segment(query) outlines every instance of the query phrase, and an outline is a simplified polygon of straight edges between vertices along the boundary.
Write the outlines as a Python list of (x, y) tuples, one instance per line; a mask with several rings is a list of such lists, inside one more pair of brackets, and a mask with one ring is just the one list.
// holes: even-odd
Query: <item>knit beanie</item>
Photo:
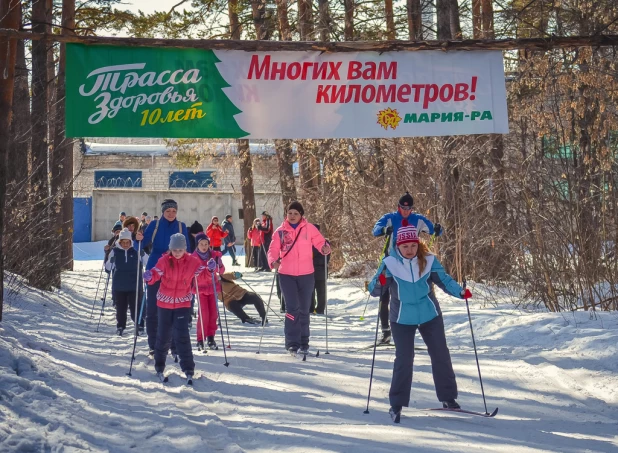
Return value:
[(414, 242), (419, 243), (419, 240), (417, 230), (415, 227), (410, 225), (411, 226), (403, 226), (398, 229), (397, 236), (396, 245), (398, 246), (405, 243), (409, 243)]
[(123, 223), (118, 222), (113, 226), (112, 233), (114, 233), (116, 231), (121, 231), (123, 229), (122, 224)]
[(180, 233), (176, 233), (171, 236), (169, 245), (169, 249), (172, 250), (186, 250), (187, 246), (186, 239), (184, 235)]
[(211, 223), (213, 223), (215, 219), (219, 220), (218, 217), (219, 216), (213, 216), (211, 219)]
[(233, 217), (231, 216), (233, 215), (229, 214), (225, 216), (225, 220), (229, 220), (229, 219)]
[(162, 201), (161, 208), (162, 212), (164, 212), (168, 209), (173, 208), (177, 210), (178, 209), (178, 205), (176, 201), (172, 199), (166, 199)]
[(203, 232), (201, 232), (197, 234), (195, 238), (195, 242), (196, 246), (198, 245), (200, 241), (205, 240), (209, 242), (210, 245), (210, 240), (208, 236)]
[(297, 201), (292, 201), (288, 206), (286, 210), (286, 212), (292, 209), (296, 210), (302, 215), (300, 216), (304, 216), (304, 209), (301, 203)]
[(118, 239), (118, 241), (125, 240), (132, 240), (132, 233), (127, 229), (129, 228), (124, 228), (120, 233)]
[(196, 220), (190, 227), (189, 229), (189, 233), (193, 234), (197, 234), (204, 231), (204, 229), (202, 225)]
[(413, 198), (407, 191), (406, 192), (399, 200), (399, 206), (404, 207), (412, 207), (414, 203)]

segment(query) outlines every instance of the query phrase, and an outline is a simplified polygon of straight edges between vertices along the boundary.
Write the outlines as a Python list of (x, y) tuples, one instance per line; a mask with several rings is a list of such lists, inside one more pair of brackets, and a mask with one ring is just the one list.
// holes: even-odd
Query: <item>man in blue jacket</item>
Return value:
[[(151, 245), (152, 249), (146, 266), (146, 270), (152, 269), (163, 254), (168, 251), (171, 237), (174, 234), (180, 233), (184, 235), (187, 243), (187, 248), (189, 248), (189, 241), (187, 228), (185, 224), (177, 219), (177, 215), (178, 205), (173, 199), (164, 199), (161, 205), (162, 218), (156, 220), (151, 222), (143, 233), (138, 232), (136, 236), (136, 241), (142, 241), (142, 249), (147, 246)], [(157, 334), (157, 325), (158, 321), (157, 312), (157, 294), (160, 286), (160, 282), (147, 286), (146, 332), (147, 330), (149, 349), (152, 356), (154, 352)]]
[(233, 220), (232, 215), (228, 214), (225, 218), (225, 220), (222, 225), (222, 230), (227, 232), (228, 234), (223, 240), (225, 245), (225, 249), (224, 253), (228, 251), (233, 260), (232, 265), (237, 267), (239, 264), (236, 259), (236, 250), (235, 246), (236, 238), (233, 224)]
[[(388, 213), (382, 216), (376, 223), (373, 228), (373, 235), (377, 237), (386, 235), (390, 242), (385, 251), (385, 256), (392, 255), (395, 248), (395, 241), (390, 238), (397, 238), (397, 233), (400, 227), (409, 225), (415, 227), (419, 233), (425, 233), (430, 235), (441, 236), (442, 230), (440, 223), (435, 225), (425, 217), (419, 214), (413, 212), (414, 201), (412, 196), (407, 191), (399, 200), (397, 211)], [(383, 336), (379, 343), (389, 343), (391, 338), (391, 332), (389, 322), (389, 309), (390, 293), (387, 288), (382, 295), (380, 301), (380, 317)]]

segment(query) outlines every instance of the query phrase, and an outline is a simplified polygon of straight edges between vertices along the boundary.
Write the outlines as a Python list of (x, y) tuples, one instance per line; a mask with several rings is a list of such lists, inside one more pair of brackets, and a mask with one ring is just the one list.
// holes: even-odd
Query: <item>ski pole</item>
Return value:
[[(467, 312), (469, 320), (470, 327), (473, 343), (476, 361), (478, 372), (480, 383), (485, 410), (485, 414), (488, 415), (489, 413), (487, 409), (486, 401), (480, 368), (477, 351), (475, 340), (472, 323), (470, 311), (468, 302), (468, 298), (464, 297), (465, 302), (466, 304)], [(463, 286), (465, 292), (466, 289), (466, 281), (464, 277), (463, 282)]]
[(225, 343), (222, 327), (221, 323), (221, 319), (219, 311), (218, 298), (218, 296), (216, 286), (215, 273), (213, 270), (212, 274), (213, 288), (214, 292), (215, 302), (217, 305), (218, 316), (218, 320), (219, 328), (221, 333), (222, 341), (224, 356), (225, 361), (224, 366), (229, 367), (229, 363), (227, 359)]
[[(275, 280), (277, 276), (278, 272), (278, 269), (275, 269), (275, 273), (272, 281), (270, 294), (269, 297), (267, 305), (267, 312), (270, 307), (270, 305), (274, 288)], [(264, 333), (265, 325), (265, 321), (262, 326), (262, 330), (258, 349), (257, 354), (260, 354), (261, 346)]]
[(139, 286), (140, 275), (141, 271), (141, 242), (142, 241), (138, 242), (137, 265), (137, 272), (135, 292), (135, 308), (133, 316), (134, 318), (134, 336), (133, 349), (130, 364), (130, 368), (127, 374), (128, 376), (132, 376), (132, 365), (134, 361), (135, 357), (135, 352), (138, 334), (138, 321), (139, 323), (138, 314)]
[(325, 324), (326, 330), (326, 350), (325, 354), (330, 354), (328, 348), (328, 301), (327, 290), (328, 268), (328, 264), (327, 255), (324, 255), (325, 267)]
[(375, 334), (373, 352), (372, 362), (371, 366), (370, 379), (368, 393), (366, 411), (365, 409), (364, 414), (369, 414), (369, 409), (370, 397), (372, 385), (373, 374), (376, 354), (378, 333), (380, 324), (380, 314), (382, 302), (382, 296), (384, 293), (384, 286), (382, 284), (380, 301), (378, 305), (378, 313)]
[(195, 276), (196, 293), (196, 297), (198, 305), (198, 313), (200, 322), (199, 323), (201, 327), (202, 337), (202, 349), (203, 353), (208, 353), (203, 345), (203, 344), (206, 339), (206, 337), (204, 331), (204, 319), (201, 308), (201, 303), (199, 295), (199, 289), (197, 276)]
[(98, 322), (97, 327), (95, 331), (98, 333), (101, 320), (104, 310), (106, 299), (107, 291), (108, 289), (111, 272), (108, 275), (105, 286), (104, 291), (104, 293), (100, 315)]
[(140, 309), (139, 318), (139, 323), (141, 323), (143, 315), (144, 307), (146, 305), (147, 295), (147, 284), (145, 284), (144, 287), (142, 302)]
[[(389, 247), (392, 234), (392, 232), (386, 236), (385, 244), (379, 261), (378, 268), (379, 268), (382, 263), (383, 260), (387, 253)], [(369, 298), (368, 296), (367, 300), (363, 313), (363, 314), (360, 318), (361, 321), (364, 321), (364, 316), (369, 302)]]
[[(241, 277), (240, 280), (248, 286), (250, 290), (256, 294), (258, 293), (251, 287), (251, 286), (248, 282)], [(279, 320), (283, 320), (281, 316), (277, 313), (276, 312), (273, 308), (269, 306), (268, 309), (270, 309), (271, 312), (276, 315)]]
[(105, 259), (104, 261), (101, 270), (99, 279), (97, 284), (97, 288), (95, 294), (95, 299), (94, 297), (91, 313), (91, 320), (93, 317), (95, 305), (97, 299), (100, 286), (100, 283), (102, 278), (102, 274), (105, 268)]
[[(228, 343), (227, 348), (231, 350), (231, 343), (229, 334), (229, 330), (227, 320), (226, 309), (224, 301), (224, 298), (223, 289), (221, 295), (222, 296), (222, 300), (224, 316), (224, 320), (225, 324), (227, 337), (228, 339)], [(221, 276), (220, 270), (220, 266), (217, 267), (217, 271)], [(218, 298), (217, 300), (217, 305), (218, 303)]]

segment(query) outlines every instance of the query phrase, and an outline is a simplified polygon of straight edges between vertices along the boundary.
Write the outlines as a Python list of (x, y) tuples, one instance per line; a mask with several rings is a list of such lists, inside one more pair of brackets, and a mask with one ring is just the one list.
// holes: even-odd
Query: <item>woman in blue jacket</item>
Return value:
[(441, 310), (433, 291), (433, 284), (437, 285), (446, 293), (459, 298), (471, 297), (469, 290), (463, 290), (446, 272), (435, 256), (429, 252), (428, 247), (419, 240), (417, 230), (414, 226), (402, 226), (398, 230), (394, 254), (385, 258), (369, 286), (372, 296), (379, 296), (389, 288), (391, 293), (390, 308), (390, 321), (396, 348), (393, 376), (389, 396), (391, 407), (389, 412), (395, 423), (399, 423), (402, 407), (408, 407), (410, 399), (414, 353), (414, 338), (418, 329), (426, 345), (431, 360), (433, 377), (438, 399), (446, 407), (456, 409), (461, 408), (457, 402), (457, 385), (445, 336), (444, 325)]

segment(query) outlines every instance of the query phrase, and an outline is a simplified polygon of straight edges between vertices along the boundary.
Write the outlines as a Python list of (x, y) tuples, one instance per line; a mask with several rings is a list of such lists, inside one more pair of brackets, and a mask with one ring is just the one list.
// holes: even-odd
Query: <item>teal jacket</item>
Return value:
[(390, 289), (390, 321), (407, 325), (419, 325), (430, 321), (441, 314), (440, 306), (433, 292), (433, 285), (435, 284), (448, 294), (463, 299), (461, 295), (463, 289), (451, 276), (447, 274), (442, 265), (434, 255), (427, 255), (427, 263), (422, 274), (419, 274), (418, 261), (416, 257), (410, 260), (403, 258), (398, 250), (391, 256), (385, 257), (377, 272), (373, 278), (368, 288), (372, 296), (380, 297), (384, 290), (379, 280), (379, 275), (384, 272), (386, 279), (386, 287)]

